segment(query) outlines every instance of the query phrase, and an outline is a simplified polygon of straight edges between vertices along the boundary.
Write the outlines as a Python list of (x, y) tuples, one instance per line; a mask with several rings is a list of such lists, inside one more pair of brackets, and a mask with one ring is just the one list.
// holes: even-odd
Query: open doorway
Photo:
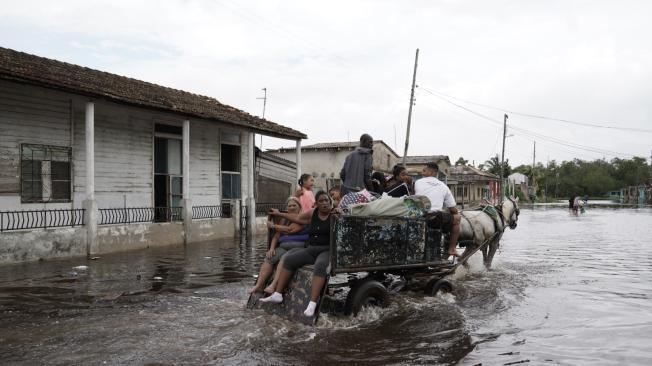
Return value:
[(177, 126), (172, 126), (156, 124), (155, 127), (154, 150), (154, 193), (155, 221), (159, 222), (164, 221), (172, 221), (180, 218), (174, 217), (181, 211), (173, 209), (181, 206), (183, 197), (182, 186), (182, 128)]

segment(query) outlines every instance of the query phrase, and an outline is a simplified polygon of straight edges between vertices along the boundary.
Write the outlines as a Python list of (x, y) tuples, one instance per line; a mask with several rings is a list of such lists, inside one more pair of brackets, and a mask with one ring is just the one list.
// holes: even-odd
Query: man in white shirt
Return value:
[[(434, 162), (428, 162), (422, 171), (423, 178), (416, 181), (415, 186), (415, 194), (428, 197), (431, 203), (430, 213), (439, 211), (440, 220), (436, 216), (434, 221), (429, 220), (428, 224), (437, 228), (441, 228), (443, 232), (450, 233), (450, 239), (448, 249), (448, 256), (457, 257), (456, 249), (457, 241), (459, 236), (461, 216), (456, 208), (456, 202), (448, 186), (436, 178), (439, 170), (438, 165)], [(448, 212), (442, 210), (444, 207), (448, 209)]]

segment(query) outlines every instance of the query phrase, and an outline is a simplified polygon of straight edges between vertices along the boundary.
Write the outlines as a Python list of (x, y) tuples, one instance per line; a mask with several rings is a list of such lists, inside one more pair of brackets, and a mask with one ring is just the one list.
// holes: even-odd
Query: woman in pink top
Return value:
[(312, 190), (314, 183), (314, 178), (309, 174), (302, 174), (298, 182), (299, 187), (296, 192), (294, 196), (298, 197), (301, 203), (301, 212), (307, 212), (312, 210), (315, 204), (315, 199), (314, 194)]

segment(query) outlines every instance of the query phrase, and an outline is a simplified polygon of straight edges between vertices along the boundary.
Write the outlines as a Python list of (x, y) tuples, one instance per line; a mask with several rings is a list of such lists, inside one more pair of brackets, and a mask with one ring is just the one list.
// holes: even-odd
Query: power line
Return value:
[[(580, 150), (588, 151), (601, 154), (613, 156), (624, 156), (633, 157), (633, 155), (625, 153), (617, 152), (593, 147), (579, 144), (560, 139), (522, 128), (516, 127), (510, 124), (510, 131), (514, 131), (523, 135), (538, 139), (542, 139), (551, 142), (565, 146)], [(503, 122), (494, 119), (450, 100), (442, 96), (438, 95), (426, 88), (420, 87), (420, 89), (448, 103), (475, 115), (495, 125), (501, 126)]]
[(434, 95), (435, 94), (470, 104), (479, 106), (504, 112), (511, 114), (527, 117), (554, 121), (588, 127), (608, 129), (633, 132), (652, 133), (652, 129), (646, 129), (627, 127), (617, 127), (594, 123), (589, 123), (557, 118), (534, 114), (515, 111), (507, 109), (467, 100), (439, 92), (430, 90), (420, 86), (423, 89)]

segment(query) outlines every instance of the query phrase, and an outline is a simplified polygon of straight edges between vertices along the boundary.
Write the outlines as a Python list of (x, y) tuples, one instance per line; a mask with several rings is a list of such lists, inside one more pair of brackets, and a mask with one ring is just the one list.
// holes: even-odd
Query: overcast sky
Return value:
[[(294, 1), (111, 1), (14, 1), (0, 7), (0, 46), (48, 57), (209, 96), (258, 116), (262, 114), (261, 88), (268, 88), (267, 119), (305, 132), (310, 138), (302, 144), (355, 140), (365, 131), (403, 154), (415, 49), (420, 48), (416, 94), (409, 148), (409, 155), (447, 154), (453, 162), (460, 156), (479, 164), (501, 151), (503, 109), (594, 125), (631, 129), (598, 128), (510, 113), (506, 154), (512, 165), (532, 162), (533, 142), (536, 138), (537, 161), (643, 156), (650, 157), (652, 143), (652, 2), (644, 1)], [(294, 146), (293, 142), (264, 137), (263, 148)]]

